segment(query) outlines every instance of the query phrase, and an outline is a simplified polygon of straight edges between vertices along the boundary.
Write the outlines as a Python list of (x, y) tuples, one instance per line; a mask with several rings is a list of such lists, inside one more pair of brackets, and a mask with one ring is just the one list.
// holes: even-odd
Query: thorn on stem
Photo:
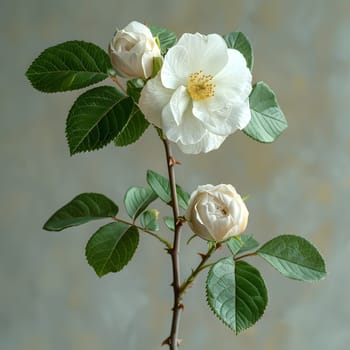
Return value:
[(216, 248), (217, 250), (221, 250), (222, 248), (222, 243), (217, 243)]
[(203, 261), (206, 257), (207, 259), (207, 254), (201, 253), (197, 253), (202, 259)]
[(184, 308), (185, 308), (183, 303), (180, 303), (178, 307), (179, 309), (184, 310)]
[(171, 343), (171, 338), (169, 337), (165, 339), (161, 344), (161, 346), (168, 345), (172, 344)]
[(175, 157), (170, 156), (169, 159), (169, 166), (172, 167), (175, 165), (178, 165), (182, 163), (174, 158)]

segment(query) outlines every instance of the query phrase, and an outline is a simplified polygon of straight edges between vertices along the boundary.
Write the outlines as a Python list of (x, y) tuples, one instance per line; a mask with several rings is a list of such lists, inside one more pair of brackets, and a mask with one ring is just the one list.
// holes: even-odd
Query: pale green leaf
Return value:
[(149, 27), (151, 31), (153, 36), (157, 38), (160, 44), (160, 47), (162, 55), (165, 55), (168, 49), (170, 48), (176, 43), (177, 39), (176, 33), (175, 33), (171, 31), (157, 26), (151, 25)]
[(163, 219), (164, 223), (167, 227), (169, 230), (174, 231), (175, 231), (174, 218), (170, 216), (165, 216)]
[(137, 187), (130, 187), (126, 193), (124, 199), (124, 204), (127, 212), (130, 217), (134, 220), (147, 208), (149, 204), (153, 202), (157, 197), (157, 196), (153, 190), (149, 188)]
[(241, 32), (231, 32), (223, 37), (227, 44), (228, 48), (235, 49), (241, 52), (245, 59), (246, 59), (247, 65), (250, 70), (252, 71), (254, 58), (253, 57), (253, 52), (252, 47), (249, 41), (245, 35)]
[(149, 209), (151, 210), (146, 210), (146, 211), (142, 213), (140, 220), (142, 227), (143, 227), (148, 230), (153, 231), (158, 231), (159, 229), (158, 217), (159, 213), (156, 209)]
[(253, 249), (259, 246), (259, 244), (253, 237), (253, 236), (246, 234), (241, 234), (241, 235), (230, 238), (226, 243), (233, 256), (235, 256), (239, 253), (242, 253)]
[(266, 143), (270, 143), (276, 140), (277, 137), (281, 135), (288, 125), (284, 115), (278, 104), (275, 94), (264, 82), (258, 82), (254, 87), (249, 97), (249, 101), (251, 113), (251, 120), (245, 129), (243, 129), (244, 133), (259, 142)]
[(263, 258), (282, 274), (287, 277), (293, 279), (305, 281), (315, 281), (323, 279), (326, 275), (326, 268), (324, 260), (316, 248), (308, 241), (302, 237), (293, 235), (283, 235), (276, 237), (264, 244), (256, 253)]
[[(147, 170), (147, 182), (149, 185), (158, 196), (161, 200), (168, 204), (172, 203), (171, 202), (171, 197), (170, 184), (168, 179), (157, 173), (151, 170)], [(190, 194), (183, 190), (180, 186), (176, 185), (176, 189), (179, 206), (183, 209), (187, 209), (190, 196)]]
[(206, 285), (207, 300), (210, 307), (216, 316), (225, 324), (236, 332), (237, 334), (255, 324), (262, 316), (265, 310), (268, 300), (266, 287), (263, 278), (257, 269), (249, 264), (243, 261), (234, 262), (233, 258), (228, 257), (220, 260), (212, 266), (208, 274)]

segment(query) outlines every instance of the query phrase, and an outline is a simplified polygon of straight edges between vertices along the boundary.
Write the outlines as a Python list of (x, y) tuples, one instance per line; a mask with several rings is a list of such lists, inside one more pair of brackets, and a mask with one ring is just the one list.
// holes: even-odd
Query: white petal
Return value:
[(228, 49), (228, 59), (227, 63), (223, 69), (214, 77), (213, 81), (216, 85), (215, 94), (222, 95), (226, 96), (226, 98), (230, 98), (232, 102), (238, 102), (246, 99), (249, 95), (251, 91), (251, 86), (252, 76), (250, 71), (246, 64), (244, 56), (238, 51), (234, 49)]
[(166, 55), (164, 59), (163, 65), (161, 71), (161, 79), (164, 86), (168, 88), (175, 89), (179, 86), (182, 85), (186, 86), (189, 76), (191, 72), (189, 68), (189, 57), (187, 49), (184, 47), (176, 45), (169, 50)]
[(180, 142), (177, 142), (178, 147), (182, 150), (181, 151), (187, 154), (198, 154), (202, 152), (206, 153), (216, 149), (219, 148), (226, 138), (226, 137), (216, 135), (212, 133), (208, 132), (204, 135), (204, 136), (199, 142), (192, 144), (186, 144), (186, 145)]
[(178, 125), (182, 122), (184, 113), (188, 107), (188, 105), (190, 102), (190, 98), (185, 87), (181, 85), (176, 90), (172, 96), (170, 102), (170, 108), (174, 119), (177, 125)]
[(228, 105), (224, 106), (221, 110), (210, 110), (205, 103), (205, 101), (194, 101), (193, 106), (193, 113), (198, 119), (202, 121), (206, 128), (211, 132), (217, 135), (226, 136), (231, 134), (237, 130), (236, 123), (232, 122), (230, 117), (232, 113), (232, 106)]
[(141, 110), (144, 114), (147, 120), (156, 126), (161, 127), (161, 121), (162, 111), (164, 107), (168, 104), (174, 90), (166, 89), (161, 83), (160, 76), (159, 74), (154, 78), (149, 80), (145, 86), (142, 90), (139, 102), (139, 106)]
[(203, 126), (201, 122), (192, 115), (190, 106), (184, 111), (182, 118), (181, 124), (177, 124), (171, 108), (170, 103), (162, 110), (162, 127), (166, 136), (170, 140), (174, 142), (180, 142), (183, 144), (193, 144), (198, 142), (202, 139), (206, 132), (206, 130)]
[(216, 75), (226, 65), (228, 58), (227, 52), (228, 52), (227, 46), (223, 38), (217, 34), (203, 35), (198, 33), (194, 34), (185, 33), (181, 37), (176, 45), (186, 47), (190, 60), (189, 64), (190, 64), (191, 73), (194, 73), (202, 69), (204, 74)]
[(152, 36), (152, 34), (149, 28), (143, 24), (139, 22), (135, 21), (133, 21), (127, 25), (123, 30), (129, 32), (143, 33), (144, 34), (148, 36)]

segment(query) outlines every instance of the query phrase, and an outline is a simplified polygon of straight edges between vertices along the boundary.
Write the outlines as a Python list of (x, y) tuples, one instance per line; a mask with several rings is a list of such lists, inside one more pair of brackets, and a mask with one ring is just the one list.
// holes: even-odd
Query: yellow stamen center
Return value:
[(209, 74), (208, 75), (204, 75), (202, 70), (199, 71), (191, 74), (188, 81), (188, 86), (187, 88), (188, 92), (193, 100), (201, 100), (214, 96), (215, 92), (215, 84), (212, 83), (213, 76)]

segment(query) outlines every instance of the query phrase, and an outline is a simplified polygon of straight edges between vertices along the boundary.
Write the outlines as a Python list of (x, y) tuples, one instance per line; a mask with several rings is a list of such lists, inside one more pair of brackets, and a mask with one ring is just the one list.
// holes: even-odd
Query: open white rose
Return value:
[(251, 83), (252, 77), (242, 53), (234, 49), (228, 49), (226, 44), (222, 37), (216, 34), (204, 35), (198, 34), (183, 34), (176, 45), (171, 48), (166, 54), (162, 68), (155, 78), (149, 80), (142, 91), (139, 103), (141, 109), (149, 121), (162, 129), (167, 138), (177, 144), (183, 152), (195, 154), (216, 149), (221, 145), (227, 136), (233, 133), (238, 129), (243, 129), (249, 122), (251, 118), (248, 98), (251, 90)]
[(220, 242), (227, 239), (232, 236), (238, 235), (246, 229), (249, 214), (246, 206), (240, 195), (236, 192), (235, 188), (231, 185), (222, 184), (215, 186), (209, 184), (200, 186), (191, 195), (188, 208), (186, 212), (185, 216), (193, 232), (200, 237), (206, 240)]
[(153, 69), (153, 57), (161, 57), (160, 50), (148, 27), (136, 21), (133, 21), (122, 30), (118, 30), (109, 46), (109, 53), (112, 64), (118, 75), (125, 78), (148, 78), (152, 75)]

